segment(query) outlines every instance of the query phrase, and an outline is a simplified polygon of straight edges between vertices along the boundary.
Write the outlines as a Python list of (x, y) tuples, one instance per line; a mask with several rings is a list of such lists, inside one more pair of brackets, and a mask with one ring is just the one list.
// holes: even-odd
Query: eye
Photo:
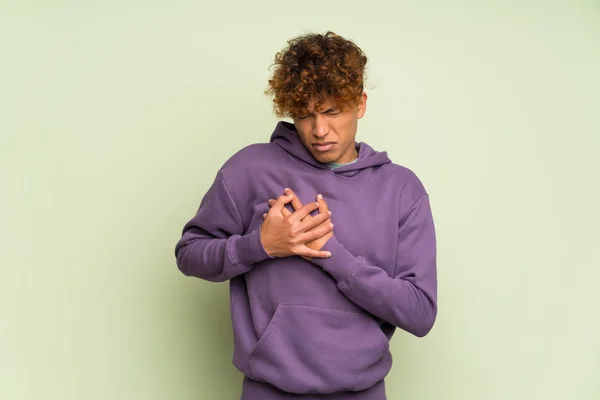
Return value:
[(297, 116), (296, 117), (296, 118), (301, 120), (305, 119), (309, 117), (309, 115), (299, 115)]

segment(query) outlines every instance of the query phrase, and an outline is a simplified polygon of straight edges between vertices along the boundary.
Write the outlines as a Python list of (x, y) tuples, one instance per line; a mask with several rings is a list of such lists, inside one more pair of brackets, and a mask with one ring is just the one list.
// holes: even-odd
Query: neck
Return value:
[(343, 156), (334, 163), (343, 164), (348, 163), (353, 161), (358, 157), (358, 153), (354, 145), (352, 147), (352, 151), (348, 154)]

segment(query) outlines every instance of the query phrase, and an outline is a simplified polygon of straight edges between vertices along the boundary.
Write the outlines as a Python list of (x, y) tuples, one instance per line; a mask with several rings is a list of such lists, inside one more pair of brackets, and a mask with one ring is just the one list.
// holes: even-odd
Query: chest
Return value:
[[(382, 266), (391, 277), (396, 260), (399, 211), (398, 207), (399, 189), (377, 176), (357, 176), (353, 178), (342, 178), (330, 173), (311, 175), (298, 173), (293, 175), (287, 174), (274, 174), (267, 179), (257, 179), (253, 189), (250, 220), (248, 231), (255, 229), (262, 223), (262, 215), (269, 210), (268, 200), (283, 195), (284, 188), (288, 187), (293, 190), (303, 204), (315, 201), (318, 194), (322, 194), (331, 212), (335, 238), (354, 255), (364, 258), (370, 265)], [(295, 211), (289, 204), (290, 211)]]

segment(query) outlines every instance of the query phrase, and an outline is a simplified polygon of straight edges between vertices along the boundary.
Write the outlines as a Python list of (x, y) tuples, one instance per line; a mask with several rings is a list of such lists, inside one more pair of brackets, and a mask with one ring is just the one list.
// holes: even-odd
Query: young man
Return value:
[(224, 163), (195, 216), (185, 226), (176, 250), (178, 268), (186, 275), (217, 282), (229, 280), (234, 338), (233, 364), (244, 374), (242, 400), (324, 399), (339, 400), (386, 400), (384, 379), (393, 364), (388, 344), (397, 327), (419, 337), (426, 335), (434, 324), (437, 311), (436, 239), (428, 195), (418, 177), (407, 168), (392, 163), (385, 152), (377, 152), (364, 142), (356, 143), (357, 121), (365, 115), (367, 96), (363, 91), (363, 77), (367, 58), (354, 43), (330, 32), (324, 35), (312, 34), (295, 38), (275, 57), (275, 70), (266, 92), (273, 95), (276, 115), (291, 117), (294, 123), (279, 121), (268, 143), (249, 145)]

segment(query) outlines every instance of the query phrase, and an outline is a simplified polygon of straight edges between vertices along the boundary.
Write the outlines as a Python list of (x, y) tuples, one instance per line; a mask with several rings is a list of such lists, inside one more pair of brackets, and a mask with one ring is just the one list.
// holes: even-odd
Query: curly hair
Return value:
[(363, 90), (363, 83), (367, 58), (361, 49), (355, 43), (329, 31), (325, 34), (309, 34), (288, 40), (288, 46), (276, 54), (273, 75), (264, 94), (273, 95), (274, 114), (280, 117), (293, 117), (307, 113), (308, 101), (314, 97), (317, 101), (314, 108), (319, 107), (324, 101), (330, 101), (341, 109), (358, 104)]

